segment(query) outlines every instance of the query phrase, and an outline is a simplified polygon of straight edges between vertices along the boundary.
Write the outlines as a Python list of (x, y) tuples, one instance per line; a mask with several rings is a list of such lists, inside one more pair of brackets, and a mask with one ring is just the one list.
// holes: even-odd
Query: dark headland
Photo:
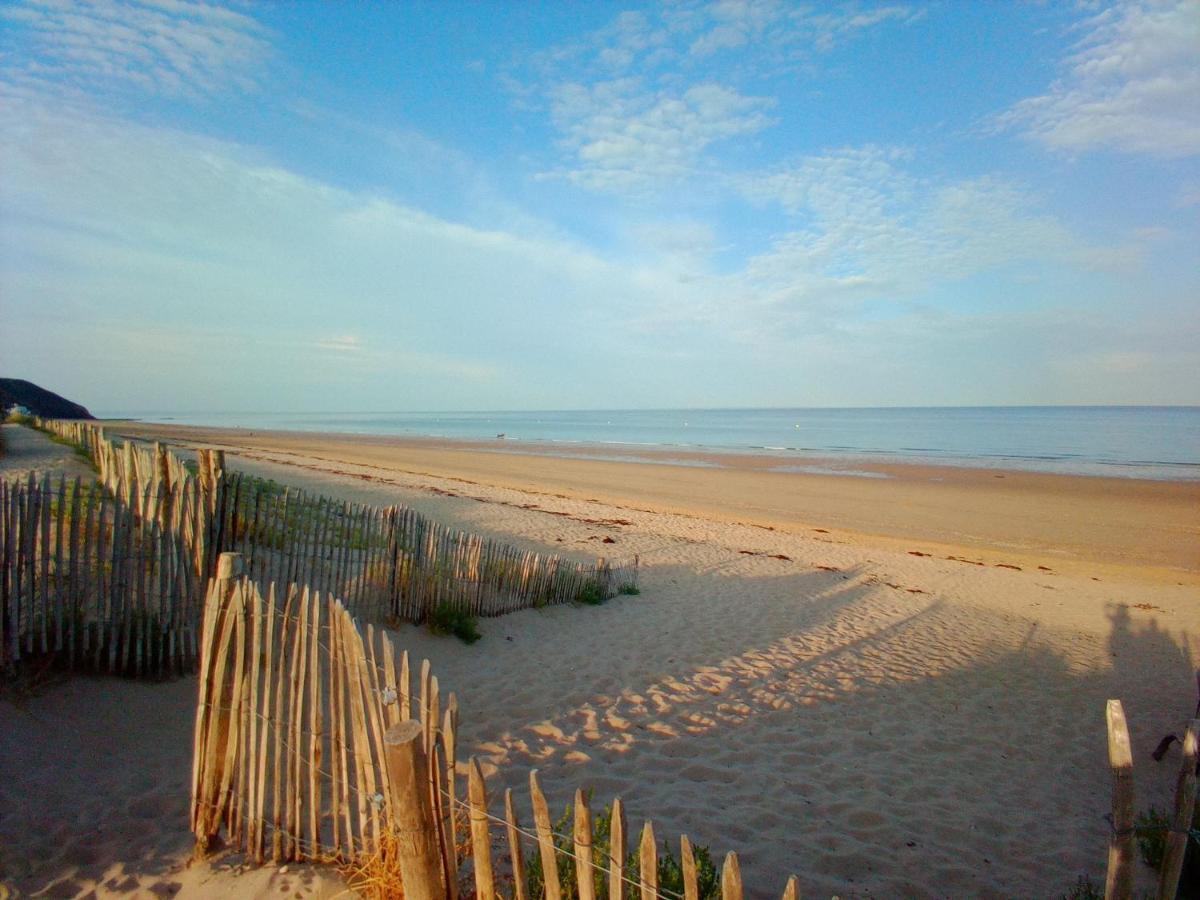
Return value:
[(85, 407), (28, 381), (20, 379), (0, 378), (0, 411), (6, 411), (15, 405), (22, 406), (34, 415), (45, 418), (90, 419), (94, 418)]

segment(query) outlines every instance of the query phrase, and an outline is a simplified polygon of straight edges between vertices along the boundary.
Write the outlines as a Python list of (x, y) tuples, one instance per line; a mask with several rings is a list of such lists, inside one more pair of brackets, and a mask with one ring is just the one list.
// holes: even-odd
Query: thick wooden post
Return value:
[(1112, 806), (1112, 835), (1110, 840), (1104, 900), (1129, 900), (1132, 895), (1133, 863), (1133, 779), (1131, 746), (1123, 708), (1119, 700), (1109, 699), (1106, 710), (1109, 762), (1113, 777)]
[(1172, 822), (1161, 866), (1158, 893), (1159, 900), (1172, 900), (1176, 897), (1195, 805), (1197, 785), (1196, 769), (1198, 753), (1200, 749), (1200, 719), (1194, 719), (1189, 724), (1183, 742), (1183, 756), (1177, 782)]
[(448, 895), (442, 876), (442, 864), (438, 848), (438, 825), (433, 812), (429, 788), (429, 770), (424, 748), (422, 723), (411, 719), (392, 726), (385, 734), (384, 741), (390, 784), (393, 826), (397, 840), (397, 854), (406, 900), (444, 900)]
[(228, 602), (229, 592), (233, 581), (242, 576), (244, 569), (244, 560), (241, 553), (233, 552), (220, 553), (217, 565), (216, 578), (221, 591), (222, 602)]

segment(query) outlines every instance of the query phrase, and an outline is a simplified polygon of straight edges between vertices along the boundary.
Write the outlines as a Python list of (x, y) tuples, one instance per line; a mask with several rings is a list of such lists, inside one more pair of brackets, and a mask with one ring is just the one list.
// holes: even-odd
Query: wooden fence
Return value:
[[(206, 597), (193, 770), (192, 828), (201, 852), (220, 839), (258, 861), (350, 861), (390, 855), (408, 898), (458, 898), (469, 870), (477, 898), (495, 898), (500, 880), (517, 900), (525, 900), (536, 886), (548, 898), (699, 898), (697, 859), (686, 836), (680, 839), (683, 897), (659, 887), (659, 848), (652, 823), (646, 822), (638, 839), (629, 834), (620, 797), (606, 810), (604, 828), (596, 828), (588, 797), (576, 791), (569, 834), (556, 833), (536, 771), (529, 774), (533, 830), (521, 827), (512, 790), (505, 791), (503, 816), (494, 814), (478, 761), (469, 759), (462, 779), (456, 754), (457, 702), (452, 693), (443, 707), (438, 682), (425, 661), (412, 673), (406, 652), (398, 655), (388, 636), (368, 626), (364, 639), (343, 604), (307, 589), (269, 590), (265, 600), (254, 581), (240, 576), (241, 558), (228, 554)], [(722, 898), (741, 900), (742, 888), (736, 853), (727, 854), (719, 879)], [(785, 886), (784, 900), (799, 898), (794, 877)], [(541, 861), (532, 880), (525, 860)], [(492, 838), (507, 842), (506, 852), (498, 855)]]
[(131, 487), (165, 485), (168, 498), (177, 488), (191, 488), (208, 500), (194, 506), (196, 519), (188, 533), (200, 573), (209, 578), (218, 553), (233, 550), (243, 553), (249, 575), (263, 583), (298, 583), (339, 596), (356, 615), (380, 621), (392, 619), (421, 623), (437, 605), (447, 602), (479, 616), (494, 616), (524, 608), (582, 600), (602, 600), (637, 582), (638, 561), (581, 563), (551, 554), (538, 554), (443, 526), (401, 505), (384, 508), (335, 500), (238, 473), (226, 473), (224, 451), (199, 449), (195, 476), (183, 461), (156, 442), (150, 450), (127, 441), (118, 447), (99, 427), (87, 422), (37, 419), (35, 424), (85, 448), (99, 469), (102, 480), (116, 496), (126, 496)]
[[(1106, 708), (1109, 762), (1113, 777), (1111, 827), (1105, 888), (1105, 900), (1132, 900), (1135, 861), (1134, 845), (1135, 841), (1133, 764), (1132, 749), (1123, 708), (1120, 700), (1110, 699)], [(1159, 876), (1156, 900), (1176, 900), (1189, 837), (1198, 838), (1192, 831), (1193, 814), (1197, 796), (1197, 764), (1200, 757), (1200, 718), (1190, 720), (1181, 743), (1182, 757)]]
[[(437, 680), (424, 662), (419, 671), (419, 693), (412, 693), (407, 655), (398, 658), (387, 635), (368, 627), (365, 641), (342, 604), (307, 588), (268, 589), (265, 600), (256, 583), (239, 575), (240, 557), (229, 553), (206, 595), (192, 787), (192, 826), (199, 849), (207, 848), (224, 829), (227, 841), (260, 861), (351, 859), (373, 851), (387, 825), (388, 780), (382, 740), (386, 728), (412, 717), (414, 699), (421, 722), (437, 722), (440, 704)], [(453, 748), (454, 699), (447, 702), (445, 729), (425, 728), (423, 741)]]
[(494, 616), (524, 608), (577, 601), (598, 602), (637, 582), (637, 561), (615, 566), (602, 559), (592, 565), (526, 551), (440, 525), (404, 507), (377, 508), (314, 495), (237, 473), (225, 473), (223, 452), (201, 448), (195, 472), (159, 443), (148, 450), (127, 441), (118, 447), (93, 423), (37, 419), (38, 426), (84, 448), (97, 465), (102, 486), (44, 480), (4, 484), (0, 504), (0, 674), (34, 654), (61, 653), (69, 665), (137, 675), (161, 676), (195, 668), (203, 590), (222, 551), (242, 552), (247, 574), (262, 585), (294, 583), (340, 597), (355, 616), (375, 622), (423, 622), (440, 606), (450, 606), (476, 616)]
[(157, 490), (129, 487), (128, 494), (113, 496), (96, 482), (36, 480), (32, 474), (25, 482), (0, 481), (0, 674), (11, 671), (24, 659), (53, 654), (70, 668), (159, 678), (193, 670), (198, 656), (198, 630), (203, 584), (193, 551), (192, 510), (203, 498), (181, 484), (169, 494), (161, 483)]
[(335, 500), (232, 473), (222, 478), (213, 539), (222, 549), (243, 553), (247, 574), (263, 585), (297, 583), (340, 598), (357, 617), (377, 622), (423, 622), (438, 605), (448, 604), (477, 616), (495, 616), (525, 608), (580, 601), (600, 602), (637, 585), (638, 560), (615, 565), (603, 559), (589, 564), (523, 550), (436, 523), (406, 507), (381, 508)]

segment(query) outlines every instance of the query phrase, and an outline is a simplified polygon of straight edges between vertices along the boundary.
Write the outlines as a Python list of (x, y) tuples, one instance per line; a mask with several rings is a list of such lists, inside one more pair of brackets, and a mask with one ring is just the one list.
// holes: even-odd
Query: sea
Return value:
[(247, 428), (329, 432), (478, 441), (495, 452), (535, 452), (627, 461), (719, 466), (722, 454), (761, 454), (770, 458), (771, 469), (865, 477), (887, 477), (855, 466), (872, 462), (918, 463), (1163, 480), (1200, 480), (1200, 407), (1130, 406), (1026, 406), (996, 407), (694, 409), (440, 412), (367, 412), (115, 413), (111, 416), (152, 422)]

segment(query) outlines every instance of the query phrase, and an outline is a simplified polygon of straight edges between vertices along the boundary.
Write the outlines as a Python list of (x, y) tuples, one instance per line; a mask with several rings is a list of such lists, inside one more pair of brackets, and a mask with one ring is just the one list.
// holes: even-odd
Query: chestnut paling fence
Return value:
[(117, 445), (92, 423), (37, 419), (37, 426), (85, 449), (99, 472), (98, 483), (31, 478), (22, 482), (0, 482), (0, 677), (25, 659), (53, 654), (70, 666), (156, 677), (194, 669), (198, 661), (197, 635), (204, 590), (221, 552), (236, 550), (244, 554), (246, 574), (265, 585), (295, 583), (338, 596), (357, 617), (376, 622), (424, 622), (434, 610), (446, 605), (480, 617), (557, 603), (604, 600), (637, 580), (638, 563), (580, 562), (519, 549), (435, 523), (407, 508), (351, 504), (225, 470), (224, 452), (200, 448), (194, 469), (162, 446)]
[[(479, 763), (473, 758), (461, 765), (457, 757), (458, 703), (452, 692), (443, 703), (439, 683), (426, 660), (413, 669), (406, 652), (398, 653), (387, 633), (368, 626), (364, 636), (342, 603), (304, 587), (268, 588), (265, 599), (256, 581), (235, 575), (243, 562), (234, 553), (224, 557), (206, 599), (194, 750), (192, 826), (200, 851), (222, 841), (261, 862), (358, 860), (391, 856), (406, 897), (456, 897), (472, 883), (477, 897), (496, 897), (498, 883), (514, 897), (700, 897), (700, 873), (687, 836), (680, 839), (682, 896), (659, 884), (659, 846), (652, 823), (646, 822), (638, 837), (629, 833), (620, 797), (605, 812), (605, 827), (597, 830), (588, 797), (576, 791), (570, 833), (556, 833), (536, 771), (529, 775), (533, 828), (522, 827), (511, 789), (493, 809)], [(737, 854), (729, 853), (721, 870), (721, 894), (728, 899), (742, 896)], [(796, 880), (786, 884), (783, 897), (798, 897)]]
[(168, 496), (164, 487), (113, 496), (100, 483), (30, 478), (23, 483), (0, 481), (0, 677), (13, 672), (22, 661), (53, 656), (70, 667), (125, 674), (161, 677), (193, 670), (198, 656), (199, 597), (204, 587), (190, 524), (193, 509), (204, 500), (194, 491), (178, 490)]

